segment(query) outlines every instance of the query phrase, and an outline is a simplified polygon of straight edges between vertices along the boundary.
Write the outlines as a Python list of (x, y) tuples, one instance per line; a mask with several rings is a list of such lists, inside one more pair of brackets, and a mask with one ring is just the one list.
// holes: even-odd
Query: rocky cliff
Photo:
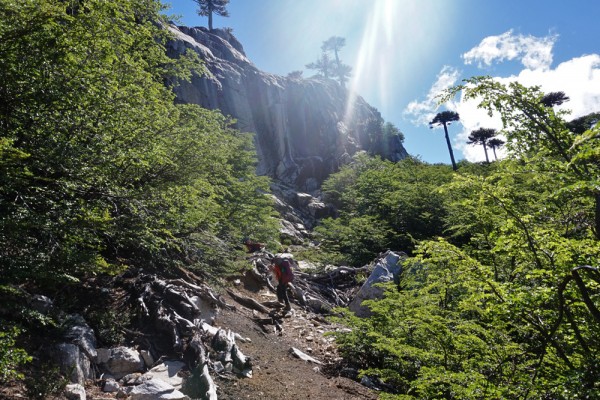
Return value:
[(331, 79), (282, 77), (264, 72), (256, 68), (246, 56), (242, 46), (229, 31), (217, 29), (210, 32), (204, 28), (191, 28), (170, 26), (175, 38), (168, 46), (169, 54), (175, 58), (189, 49), (196, 51), (204, 61), (210, 74), (203, 76), (194, 76), (191, 82), (184, 82), (175, 89), (178, 101), (184, 103), (194, 103), (210, 109), (218, 109), (237, 120), (237, 128), (246, 132), (254, 132), (259, 161), (258, 172), (301, 191), (314, 192), (328, 175), (350, 160), (351, 156), (361, 150), (385, 149), (382, 156), (392, 160), (405, 158), (407, 154), (398, 138), (387, 138), (383, 144), (373, 132), (373, 126), (379, 126), (383, 121), (378, 111), (357, 96), (349, 103), (349, 92)]

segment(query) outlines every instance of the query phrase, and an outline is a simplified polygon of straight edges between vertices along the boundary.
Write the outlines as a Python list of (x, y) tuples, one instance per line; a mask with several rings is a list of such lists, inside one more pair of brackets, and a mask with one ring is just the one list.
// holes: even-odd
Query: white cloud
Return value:
[[(566, 118), (570, 120), (594, 112), (600, 111), (600, 55), (594, 54), (578, 57), (561, 63), (554, 69), (543, 70), (539, 69), (524, 69), (518, 75), (507, 77), (499, 77), (493, 78), (506, 85), (512, 81), (517, 81), (526, 86), (539, 86), (544, 93), (563, 91), (571, 100), (562, 104), (558, 109), (570, 110), (571, 114)], [(461, 151), (466, 159), (470, 161), (481, 161), (485, 159), (482, 146), (472, 146), (465, 143), (470, 132), (481, 127), (498, 129), (502, 129), (501, 120), (496, 116), (490, 118), (485, 111), (477, 108), (477, 101), (465, 101), (461, 99), (449, 105), (459, 114), (463, 129), (454, 139), (453, 147)]]
[(437, 96), (441, 94), (445, 90), (455, 85), (461, 73), (455, 68), (448, 66), (444, 66), (438, 75), (436, 80), (426, 96), (425, 100), (421, 101), (414, 100), (409, 103), (403, 112), (406, 115), (411, 116), (411, 122), (416, 125), (426, 125), (434, 118), (438, 105)]
[(514, 35), (512, 29), (498, 36), (490, 36), (483, 39), (480, 44), (462, 55), (465, 64), (471, 64), (476, 61), (481, 69), (484, 65), (489, 66), (494, 62), (517, 59), (528, 69), (535, 70), (549, 68), (553, 60), (552, 49), (558, 37), (557, 35), (551, 35), (541, 38), (532, 36)]

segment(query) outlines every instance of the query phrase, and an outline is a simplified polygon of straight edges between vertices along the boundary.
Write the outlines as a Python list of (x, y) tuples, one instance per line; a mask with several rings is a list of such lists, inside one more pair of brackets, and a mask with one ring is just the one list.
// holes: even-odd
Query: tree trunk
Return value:
[(213, 10), (209, 10), (208, 17), (209, 32), (210, 31), (214, 30), (213, 29), (212, 11)]
[(457, 166), (455, 160), (448, 132), (446, 123), (444, 121), (443, 125), (444, 127), (445, 137), (447, 144), (451, 160), (453, 169), (455, 171), (457, 170)]
[(483, 145), (485, 155), (486, 163), (490, 164), (489, 163), (489, 159), (487, 149), (487, 147), (485, 143), (481, 144)]
[(600, 241), (600, 192), (596, 192), (595, 196), (596, 200), (596, 239)]

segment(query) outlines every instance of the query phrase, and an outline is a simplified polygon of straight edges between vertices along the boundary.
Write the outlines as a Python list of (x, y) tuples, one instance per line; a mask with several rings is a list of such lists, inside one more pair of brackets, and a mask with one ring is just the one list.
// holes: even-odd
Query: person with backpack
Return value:
[(272, 261), (271, 268), (277, 279), (278, 285), (276, 290), (278, 301), (285, 303), (285, 311), (290, 311), (291, 309), (290, 301), (287, 292), (288, 284), (294, 280), (294, 274), (292, 268), (293, 264), (289, 257), (275, 256)]

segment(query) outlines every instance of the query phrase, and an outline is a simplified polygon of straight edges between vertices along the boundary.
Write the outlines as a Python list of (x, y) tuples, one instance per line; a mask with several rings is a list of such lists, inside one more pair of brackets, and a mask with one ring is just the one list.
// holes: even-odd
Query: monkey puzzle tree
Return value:
[(316, 70), (318, 75), (320, 75), (326, 78), (329, 78), (331, 73), (335, 68), (335, 66), (332, 61), (328, 54), (324, 52), (320, 55), (322, 56), (314, 62), (306, 64), (306, 68)]
[(468, 137), (468, 144), (476, 145), (481, 144), (484, 150), (486, 161), (489, 164), (489, 159), (487, 150), (487, 146), (492, 138), (495, 137), (497, 133), (495, 129), (489, 128), (479, 128), (479, 129), (472, 131)]
[(540, 101), (544, 106), (549, 107), (560, 105), (565, 102), (570, 100), (571, 99), (567, 96), (566, 96), (564, 92), (560, 91), (558, 92), (551, 92), (544, 95)]
[(487, 142), (487, 143), (493, 151), (495, 159), (495, 160), (499, 159), (497, 158), (496, 149), (497, 149), (503, 146), (505, 143), (504, 141), (496, 137), (492, 138)]
[(429, 124), (431, 129), (435, 125), (440, 125), (444, 127), (445, 137), (449, 152), (452, 164), (453, 170), (457, 171), (457, 166), (455, 160), (449, 136), (447, 126), (453, 122), (460, 120), (458, 112), (448, 111), (444, 111), (437, 114), (434, 118)]
[(225, 17), (229, 16), (228, 12), (226, 8), (230, 0), (192, 0), (198, 4), (198, 15), (203, 16), (208, 16), (208, 24), (209, 30), (213, 31), (213, 18), (212, 20), (213, 13)]
[(344, 45), (345, 47), (345, 38), (333, 36), (323, 42), (321, 48), (324, 53), (333, 52), (335, 57), (335, 74), (343, 88), (349, 76), (351, 71), (351, 67), (341, 62), (339, 56), (339, 52)]

